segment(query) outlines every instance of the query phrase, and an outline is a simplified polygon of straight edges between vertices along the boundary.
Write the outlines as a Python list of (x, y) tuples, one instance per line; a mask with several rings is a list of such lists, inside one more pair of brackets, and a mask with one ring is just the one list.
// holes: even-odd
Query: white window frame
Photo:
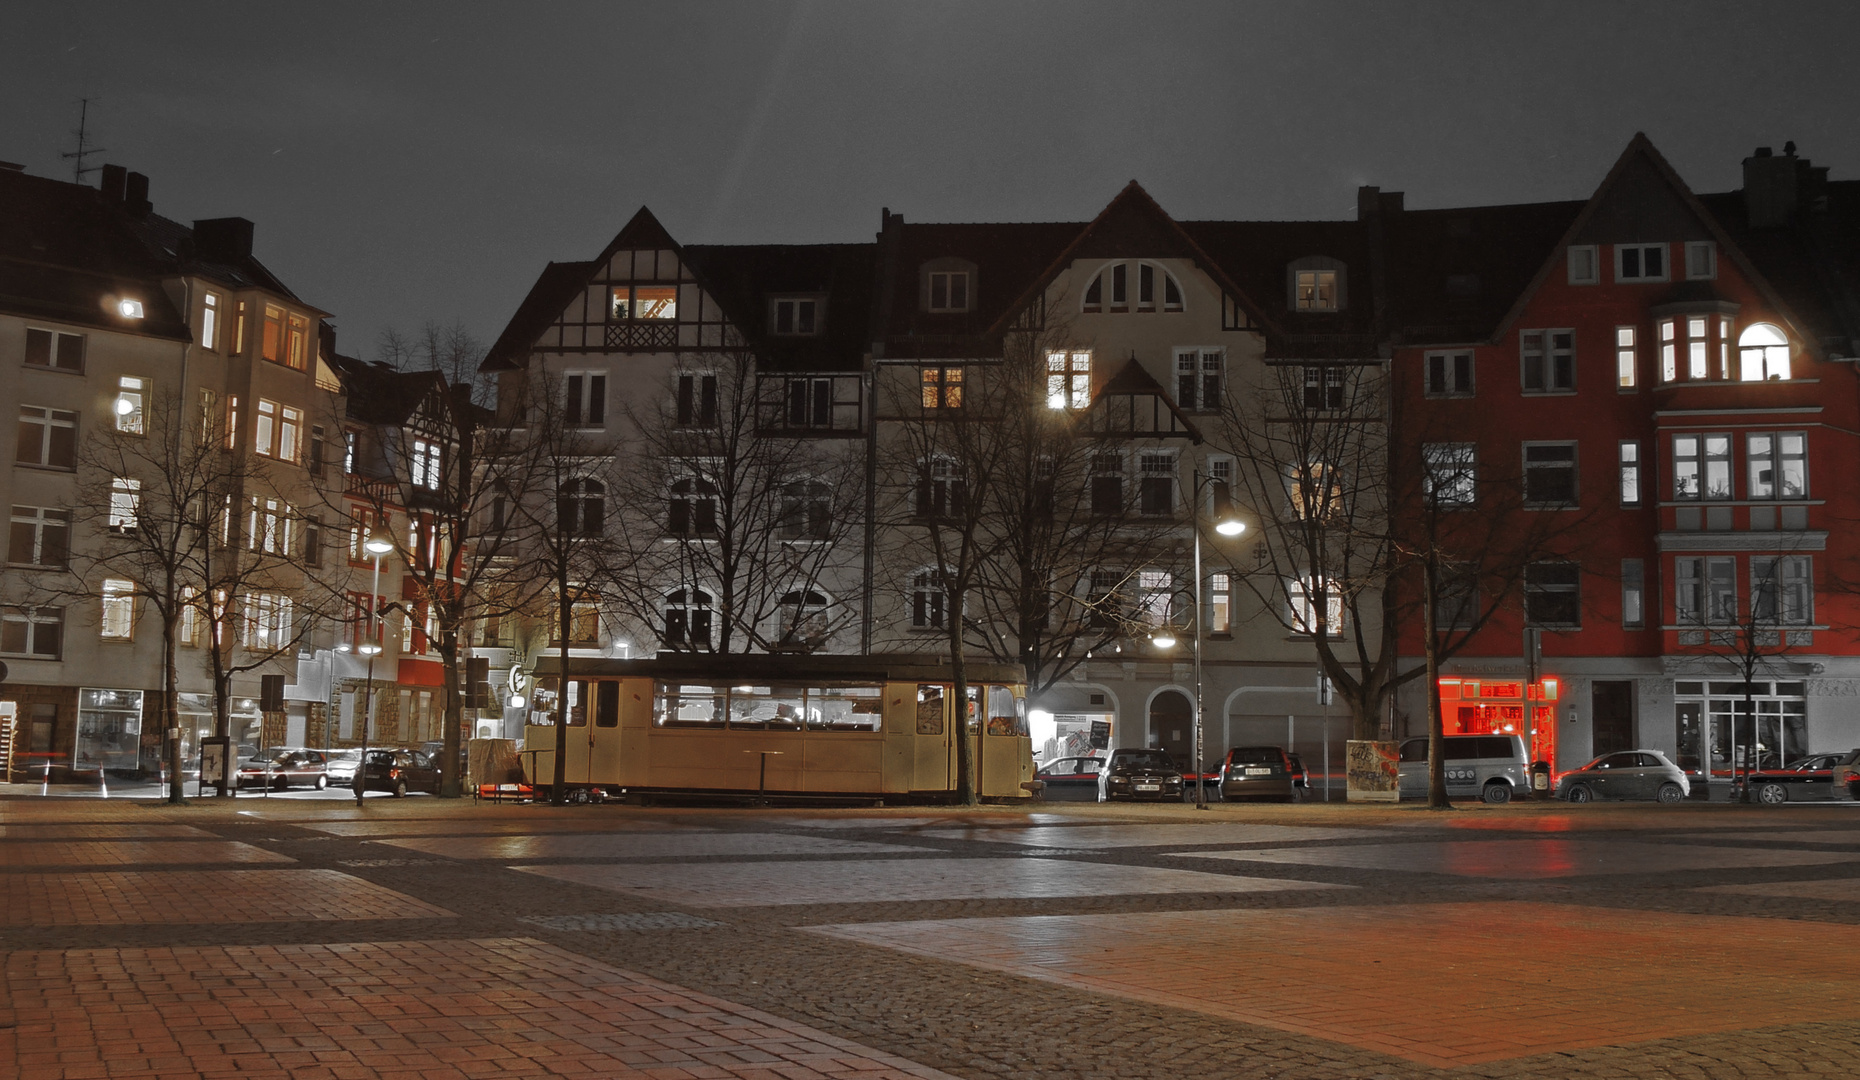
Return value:
[[(1797, 501), (1809, 498), (1807, 439), (1807, 431), (1746, 432), (1747, 487), (1745, 496), (1752, 501)], [(1796, 492), (1783, 494), (1783, 480), (1792, 470), (1800, 479)], [(1797, 440), (1798, 449), (1790, 451), (1784, 449), (1784, 439)], [(1760, 479), (1760, 468), (1768, 465), (1770, 476), (1768, 482)], [(1768, 449), (1758, 449), (1758, 440), (1768, 439)], [(1767, 484), (1767, 493), (1761, 490), (1759, 484)]]
[(1715, 242), (1704, 239), (1704, 241), (1688, 241), (1684, 244), (1686, 280), (1711, 280), (1717, 278), (1717, 256)]
[(203, 290), (201, 329), (201, 346), (210, 351), (220, 351), (219, 331), (220, 295), (212, 290)]
[[(1614, 260), (1615, 282), (1620, 283), (1657, 283), (1671, 280), (1670, 244), (1665, 243), (1614, 244)], [(1661, 271), (1657, 276), (1646, 273), (1646, 253), (1650, 251), (1660, 251)], [(1627, 252), (1635, 252), (1636, 272), (1630, 275), (1626, 272)]]
[(1323, 591), (1326, 607), (1325, 637), (1338, 637), (1344, 629), (1344, 599), (1340, 589), (1327, 583), (1324, 579), (1289, 578), (1283, 583), (1288, 603), (1288, 628), (1296, 635), (1315, 637), (1317, 618), (1313, 592)]
[(1341, 310), (1339, 285), (1342, 271), (1333, 268), (1314, 268), (1293, 270), (1293, 308), (1299, 312), (1335, 312)]
[[(1521, 454), (1524, 472), (1524, 507), (1542, 509), (1569, 509), (1579, 505), (1581, 491), (1579, 449), (1578, 442), (1570, 440), (1528, 441), (1523, 443)], [(1531, 497), (1531, 479), (1534, 473), (1548, 473), (1553, 471), (1568, 471), (1570, 496), (1567, 500), (1536, 499)], [(1540, 455), (1538, 460), (1533, 461), (1533, 451), (1562, 451), (1567, 449), (1568, 457)]]
[(1232, 575), (1226, 572), (1216, 572), (1209, 575), (1205, 590), (1205, 596), (1207, 605), (1206, 626), (1207, 632), (1212, 635), (1231, 635), (1233, 627), (1234, 604)]
[[(1148, 449), (1137, 452), (1137, 509), (1139, 516), (1155, 519), (1172, 517), (1178, 512), (1179, 460), (1176, 451)], [(1149, 509), (1150, 491), (1162, 489), (1166, 480), (1166, 507), (1159, 509)]]
[(607, 372), (578, 370), (563, 372), (563, 422), (566, 426), (599, 428), (604, 426), (607, 398)]
[(1063, 349), (1047, 351), (1047, 408), (1055, 410), (1078, 411), (1089, 408), (1092, 402), (1092, 350)]
[[(816, 336), (820, 333), (822, 301), (817, 297), (778, 297), (772, 299), (769, 324), (771, 336)], [(782, 325), (786, 317), (786, 328)]]
[[(961, 313), (971, 310), (973, 291), (970, 271), (964, 270), (939, 270), (927, 272), (927, 286), (925, 298), (926, 310), (933, 313)], [(938, 304), (938, 285), (942, 286), (942, 305)], [(955, 295), (959, 290), (961, 294), (959, 303)]]
[(948, 594), (942, 583), (943, 572), (932, 566), (923, 566), (913, 572), (911, 582), (909, 622), (912, 629), (920, 631), (939, 631), (946, 628)]
[[(7, 557), (11, 565), (60, 568), (69, 564), (72, 522), (72, 511), (63, 509), (20, 505), (13, 505), (11, 509), (9, 545)], [(46, 562), (48, 533), (54, 530), (62, 531), (64, 559), (57, 562)], [(15, 551), (13, 541), (19, 537), (21, 525), (25, 527), (30, 538), (24, 551)], [(25, 555), (26, 559), (15, 559), (14, 555)]]
[(1658, 326), (1661, 354), (1661, 375), (1663, 383), (1671, 383), (1677, 381), (1679, 377), (1677, 354), (1677, 318), (1664, 318), (1659, 321)]
[[(26, 330), (27, 338), (26, 367), (82, 375), (85, 370), (86, 335), (38, 327), (29, 326)], [(30, 361), (32, 338), (36, 335), (44, 335), (47, 363), (35, 364)]]
[(1621, 575), (1622, 595), (1621, 624), (1624, 629), (1636, 630), (1645, 628), (1646, 615), (1645, 594), (1645, 564), (1643, 559), (1623, 559)]
[(140, 495), (141, 481), (134, 478), (116, 477), (112, 479), (107, 524), (108, 531), (119, 533), (129, 533), (136, 529), (139, 521)]
[[(1745, 327), (1739, 339), (1739, 367), (1738, 380), (1744, 382), (1783, 380), (1791, 379), (1792, 348), (1781, 328), (1769, 323), (1755, 323)], [(1784, 340), (1779, 344), (1745, 344), (1743, 340), (1765, 326)]]
[[(1724, 432), (1680, 432), (1673, 434), (1671, 443), (1674, 462), (1672, 494), (1674, 501), (1697, 502), (1713, 502), (1728, 501), (1734, 498), (1734, 479), (1731, 473), (1731, 434)], [(1680, 487), (1687, 462), (1692, 464), (1693, 490), (1689, 492)], [(1710, 485), (1719, 464), (1722, 468), (1723, 488), (1714, 490)], [(1710, 440), (1723, 440), (1723, 454), (1712, 453)], [(1692, 450), (1689, 454), (1682, 449), (1685, 440), (1692, 440)]]
[[(69, 471), (75, 471), (78, 434), (78, 411), (21, 404), (19, 422), (23, 427), (29, 424), (40, 428), (39, 446), (36, 460), (18, 460), (18, 464), (31, 467)], [(62, 464), (53, 461), (54, 440), (53, 432), (60, 429), (69, 430), (71, 462)]]
[(115, 641), (131, 641), (134, 635), (136, 586), (134, 582), (122, 579), (107, 579), (102, 582), (100, 593), (100, 610), (99, 635), (102, 640)]
[(1644, 505), (1645, 493), (1643, 484), (1644, 464), (1641, 454), (1641, 443), (1637, 440), (1621, 440), (1618, 444), (1618, 490), (1619, 502), (1622, 507), (1639, 507)]
[[(1477, 443), (1429, 443), (1422, 446), (1424, 494), (1434, 498), (1436, 506), (1442, 509), (1471, 509), (1477, 505)], [(1435, 494), (1435, 485), (1441, 485), (1441, 493)]]
[[(1425, 356), (1424, 395), (1430, 398), (1463, 398), (1476, 396), (1476, 353), (1471, 350), (1428, 351)], [(1464, 376), (1464, 390), (1459, 387), (1462, 372)]]
[(1600, 283), (1599, 270), (1599, 251), (1597, 245), (1571, 245), (1567, 250), (1566, 265), (1567, 269), (1567, 283), (1571, 285), (1595, 285)]
[(112, 403), (111, 413), (116, 431), (127, 434), (142, 435), (146, 433), (146, 406), (149, 399), (150, 380), (133, 376), (120, 376), (118, 380), (118, 391)]
[(1617, 388), (1624, 391), (1638, 389), (1638, 327), (1631, 325), (1624, 325), (1615, 327), (1615, 348), (1617, 363)]
[[(1521, 330), (1519, 341), (1521, 393), (1528, 395), (1549, 395), (1573, 393), (1577, 390), (1575, 332), (1572, 327)], [(1559, 357), (1567, 357), (1567, 385), (1558, 385)], [(1535, 368), (1540, 386), (1531, 386), (1531, 371)], [(1559, 334), (1566, 339), (1566, 346), (1558, 344)]]
[[(60, 607), (25, 605), (0, 606), (0, 624), (15, 624), (23, 626), (23, 650), (4, 650), (5, 627), (0, 625), (0, 655), (42, 660), (61, 660), (64, 635), (64, 609)], [(41, 627), (50, 627), (55, 648), (41, 649)]]
[(1217, 411), (1223, 399), (1226, 377), (1224, 347), (1208, 346), (1183, 346), (1174, 348), (1177, 405), (1185, 411)]
[(1812, 557), (1803, 555), (1752, 556), (1750, 569), (1752, 621), (1761, 625), (1803, 627), (1814, 623), (1814, 607)]

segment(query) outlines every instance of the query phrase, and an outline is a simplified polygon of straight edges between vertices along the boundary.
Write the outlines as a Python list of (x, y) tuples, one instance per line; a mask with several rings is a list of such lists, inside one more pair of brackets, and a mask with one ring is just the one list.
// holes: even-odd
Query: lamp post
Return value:
[[(1221, 536), (1234, 537), (1244, 532), (1245, 524), (1236, 515), (1224, 483), (1202, 475), (1197, 464), (1194, 471), (1190, 518), (1193, 547), (1193, 619), (1192, 656), (1194, 675), (1194, 706), (1192, 720), (1192, 771), (1195, 776), (1195, 805), (1198, 810), (1207, 810), (1203, 775), (1203, 676), (1202, 657), (1204, 597), (1202, 566), (1201, 531), (1203, 516), (1201, 497), (1204, 483), (1214, 485), (1211, 516), (1215, 531)], [(1152, 637), (1152, 641), (1158, 648), (1171, 649), (1177, 643), (1173, 632), (1166, 627)]]
[(379, 600), (379, 586), (382, 558), (393, 550), (392, 542), (371, 532), (362, 547), (373, 559), (373, 583), (370, 596), (370, 613), (364, 640), (357, 649), (368, 656), (367, 683), (361, 726), (361, 753), (355, 776), (355, 795), (358, 806), (362, 804), (366, 786), (365, 775), (368, 749), (369, 727), (372, 715), (372, 699), (374, 687), (374, 659), (383, 649), (376, 629), (383, 614)]

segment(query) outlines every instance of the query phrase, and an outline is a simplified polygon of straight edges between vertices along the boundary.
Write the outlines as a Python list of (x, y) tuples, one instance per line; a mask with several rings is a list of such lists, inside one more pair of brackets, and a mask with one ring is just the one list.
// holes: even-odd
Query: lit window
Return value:
[(962, 406), (964, 369), (959, 366), (920, 367), (921, 403), (925, 409), (946, 408), (958, 408)]
[(1733, 372), (1730, 357), (1730, 344), (1733, 338), (1733, 320), (1727, 316), (1721, 316), (1719, 320), (1720, 368), (1720, 378), (1727, 380), (1733, 379)]
[(182, 608), (177, 633), (178, 644), (187, 647), (197, 647), (201, 644), (202, 630), (204, 620), (199, 599), (200, 593), (194, 586), (183, 586), (181, 597)]
[(1716, 257), (1715, 244), (1711, 241), (1688, 241), (1685, 246), (1686, 264), (1686, 275), (1689, 280), (1697, 280), (1712, 279), (1716, 277)]
[(207, 349), (215, 351), (219, 350), (218, 329), (220, 302), (218, 294), (208, 291), (203, 294), (203, 302), (200, 344)]
[(1740, 380), (1747, 381), (1781, 380), (1790, 378), (1790, 351), (1787, 339), (1775, 326), (1765, 323), (1756, 323), (1747, 328), (1740, 337)]
[(297, 370), (303, 370), (307, 367), (308, 353), (308, 333), (307, 318), (291, 312), (288, 316), (288, 335), (285, 362), (290, 367)]
[(1521, 333), (1522, 390), (1526, 393), (1573, 392), (1575, 379), (1573, 330), (1557, 329), (1553, 330), (1528, 330)]
[(279, 405), (275, 402), (260, 398), (257, 407), (254, 452), (263, 456), (276, 456), (275, 442), (277, 421)]
[(1091, 352), (1082, 350), (1050, 351), (1047, 357), (1047, 404), (1050, 409), (1083, 410), (1091, 405)]
[(1337, 294), (1337, 273), (1332, 270), (1301, 270), (1295, 272), (1294, 295), (1294, 308), (1299, 311), (1338, 311)]
[(141, 482), (136, 479), (119, 477), (112, 480), (108, 521), (108, 529), (113, 532), (126, 533), (134, 530), (138, 525)]
[(9, 563), (26, 566), (62, 567), (68, 564), (71, 512), (67, 510), (15, 505), (11, 509), (10, 533), (7, 559)]
[(1619, 493), (1621, 505), (1625, 507), (1640, 506), (1642, 501), (1641, 488), (1642, 464), (1640, 454), (1640, 445), (1638, 441), (1622, 441), (1618, 444), (1619, 466)]
[(1678, 380), (1678, 372), (1676, 339), (1676, 320), (1668, 318), (1660, 320), (1659, 329), (1661, 346), (1661, 364), (1662, 380), (1669, 383)]
[(17, 431), (16, 461), (20, 464), (69, 470), (75, 468), (77, 412), (22, 405), (19, 409), (19, 425)]
[(565, 375), (562, 413), (565, 424), (576, 426), (600, 426), (604, 423), (606, 392), (606, 377), (604, 373), (581, 372), (570, 372)]
[(1231, 577), (1225, 573), (1216, 573), (1209, 576), (1207, 588), (1208, 616), (1208, 632), (1214, 634), (1229, 634), (1232, 629), (1233, 602)]
[(1687, 501), (1712, 500), (1728, 500), (1732, 498), (1730, 463), (1731, 438), (1729, 434), (1678, 434), (1673, 437), (1674, 477), (1674, 499)]
[(928, 274), (928, 310), (934, 312), (963, 312), (969, 310), (969, 275), (967, 271), (939, 271)]
[(1436, 443), (1423, 445), (1424, 480), (1423, 491), (1439, 508), (1469, 508), (1476, 504), (1476, 445), (1471, 443)]
[(261, 355), (263, 359), (281, 363), (283, 355), (283, 310), (275, 306), (265, 304), (261, 346)]
[(100, 636), (107, 640), (128, 640), (132, 638), (135, 619), (135, 586), (133, 582), (115, 579), (107, 579), (102, 582)]
[(1590, 285), (1599, 283), (1597, 248), (1593, 245), (1575, 245), (1568, 248), (1567, 257), (1567, 280), (1570, 285)]
[(299, 458), (302, 424), (302, 410), (284, 405), (280, 410), (279, 420), (277, 458), (295, 463)]
[(228, 450), (236, 448), (240, 429), (240, 418), (239, 399), (238, 395), (228, 395), (226, 403), (226, 445)]
[(1632, 326), (1621, 326), (1616, 328), (1616, 346), (1618, 387), (1625, 389), (1634, 388), (1637, 384), (1637, 354), (1636, 347), (1637, 329)]
[(669, 321), (677, 318), (677, 286), (614, 286), (611, 295), (611, 318), (617, 321), (632, 320), (650, 320)]
[(1286, 466), (1286, 480), (1289, 510), (1296, 520), (1326, 520), (1341, 510), (1343, 501), (1340, 478), (1336, 468), (1323, 462), (1311, 462), (1304, 465)]
[(1615, 277), (1618, 282), (1651, 282), (1668, 280), (1667, 265), (1667, 244), (1631, 244), (1615, 246)]
[(247, 531), (250, 551), (281, 556), (290, 556), (292, 549), (293, 517), (289, 508), (282, 500), (271, 497), (253, 496), (250, 502)]
[(1538, 562), (1526, 566), (1524, 589), (1524, 602), (1527, 625), (1572, 628), (1580, 626), (1580, 565), (1573, 562)]
[(1191, 348), (1175, 349), (1177, 376), (1177, 405), (1186, 410), (1215, 411), (1221, 406), (1225, 350), (1216, 348)]
[(1472, 396), (1474, 392), (1474, 354), (1470, 352), (1438, 352), (1426, 354), (1427, 371), (1425, 394), (1430, 397)]
[(285, 648), (291, 640), (292, 614), (292, 601), (288, 596), (262, 592), (251, 595), (246, 601), (246, 614), (245, 641), (248, 647), (257, 650), (275, 651)]
[(1766, 433), (1747, 434), (1747, 456), (1749, 475), (1747, 498), (1754, 500), (1765, 499), (1803, 499), (1807, 497), (1806, 469), (1806, 434), (1802, 432)]
[(410, 478), (414, 486), (428, 490), (438, 490), (441, 482), (442, 464), (440, 447), (435, 442), (419, 439), (412, 440)]
[(1708, 378), (1708, 367), (1709, 349), (1708, 332), (1709, 320), (1704, 317), (1695, 316), (1687, 319), (1688, 356), (1688, 379), (1701, 380)]
[(1323, 578), (1308, 580), (1291, 578), (1285, 583), (1289, 605), (1290, 628), (1294, 633), (1331, 637), (1341, 633), (1343, 626), (1343, 597), (1339, 589)]
[(10, 606), (0, 609), (0, 655), (57, 660), (61, 654), (63, 619), (63, 609), (54, 607)]
[(145, 408), (150, 381), (140, 378), (125, 376), (119, 378), (119, 389), (112, 408), (116, 431), (138, 435), (145, 434)]
[(813, 299), (776, 299), (774, 303), (774, 333), (780, 335), (814, 335), (817, 331), (817, 314), (818, 302)]
[(26, 344), (25, 363), (30, 366), (70, 372), (82, 372), (84, 368), (85, 339), (82, 335), (58, 332), (49, 330), (28, 328), (26, 332)]
[(1644, 564), (1642, 559), (1623, 559), (1622, 564), (1621, 580), (1622, 588), (1622, 603), (1621, 623), (1624, 629), (1639, 629), (1645, 626), (1645, 597)]
[(235, 309), (234, 340), (231, 354), (238, 355), (243, 355), (246, 348), (246, 340), (248, 316), (248, 303), (242, 300), (236, 302)]
[(814, 647), (824, 643), (830, 631), (829, 602), (826, 596), (815, 590), (793, 590), (782, 595), (780, 613), (781, 626), (779, 642), (787, 646), (800, 645)]

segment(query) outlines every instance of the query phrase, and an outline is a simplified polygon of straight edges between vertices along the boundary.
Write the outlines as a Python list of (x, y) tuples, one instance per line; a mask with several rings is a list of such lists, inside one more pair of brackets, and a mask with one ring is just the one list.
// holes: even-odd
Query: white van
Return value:
[[(1445, 781), (1449, 798), (1478, 796), (1488, 803), (1507, 803), (1515, 796), (1528, 795), (1530, 780), (1529, 763), (1522, 737), (1517, 735), (1455, 735), (1443, 737)], [(1428, 738), (1424, 736), (1402, 741), (1399, 757), (1399, 793), (1401, 798), (1425, 798), (1428, 790)]]

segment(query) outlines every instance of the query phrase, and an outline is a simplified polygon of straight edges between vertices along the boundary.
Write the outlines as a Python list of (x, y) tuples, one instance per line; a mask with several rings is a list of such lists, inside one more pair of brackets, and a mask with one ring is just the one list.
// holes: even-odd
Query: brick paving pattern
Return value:
[(1181, 857), (1394, 871), (1408, 871), (1513, 879), (1541, 879), (1603, 874), (1635, 874), (1740, 867), (1787, 867), (1860, 860), (1860, 854), (1819, 851), (1710, 847), (1699, 845), (1653, 844), (1629, 840), (1558, 840), (1534, 838), (1500, 843), (1485, 841), (1412, 842), (1369, 846), (1178, 853)]
[(1303, 826), (1216, 823), (1201, 825), (1074, 825), (1063, 827), (1034, 827), (1010, 831), (998, 829), (939, 830), (919, 834), (933, 838), (988, 841), (1040, 847), (1092, 850), (1105, 848), (1200, 844), (1243, 844), (1374, 838), (1380, 834), (1369, 830), (1307, 827)]
[(24, 841), (70, 839), (106, 839), (213, 838), (211, 833), (190, 825), (86, 824), (60, 824), (39, 823), (0, 825), (0, 840)]
[(804, 835), (761, 834), (677, 833), (659, 835), (622, 833), (614, 835), (432, 838), (376, 841), (391, 846), (458, 859), (505, 860), (597, 858), (601, 859), (785, 855), (856, 855), (920, 851), (918, 847)]
[(273, 922), (431, 918), (452, 916), (448, 910), (336, 871), (316, 869), (218, 871), (206, 874), (190, 871), (123, 871), (56, 874), (38, 873), (0, 873), (0, 926), (102, 926), (106, 925)]
[(0, 846), (0, 867), (209, 864), (293, 862), (291, 857), (240, 842), (175, 840), (167, 841), (94, 841), (76, 842), (10, 840)]
[(814, 1029), (609, 967), (539, 942), (513, 938), (469, 941), (22, 952), (4, 963), (12, 1028), (0, 1033), (0, 1061), (17, 1080), (136, 1080), (193, 1076), (290, 1077), (294, 1080), (549, 1076), (740, 1078), (744, 1080), (933, 1080), (943, 1074), (846, 1042)]

